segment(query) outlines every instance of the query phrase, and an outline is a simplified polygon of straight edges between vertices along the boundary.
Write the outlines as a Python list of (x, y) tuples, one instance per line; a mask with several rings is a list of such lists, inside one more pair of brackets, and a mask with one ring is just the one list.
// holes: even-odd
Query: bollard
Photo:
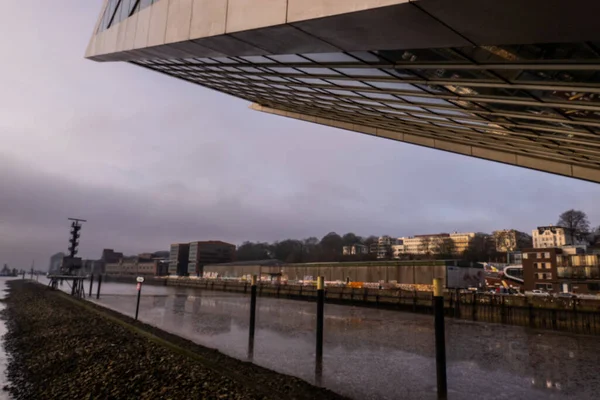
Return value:
[(93, 286), (94, 276), (92, 273), (90, 277), (89, 295), (90, 299), (92, 296), (92, 290)]
[(251, 281), (251, 289), (250, 310), (249, 333), (248, 358), (251, 360), (253, 359), (254, 349), (255, 324), (256, 320), (256, 312), (257, 290), (257, 275), (253, 275)]
[(446, 361), (445, 338), (444, 313), (444, 305), (443, 288), (441, 279), (434, 279), (433, 283), (434, 287), (434, 303), (435, 325), (436, 364), (437, 378), (437, 387), (438, 399), (447, 399), (447, 393)]
[(100, 292), (102, 280), (102, 275), (100, 274), (98, 278), (97, 294), (96, 298), (99, 299), (100, 295)]
[[(322, 375), (323, 349), (323, 341), (324, 319), (324, 276), (319, 276), (317, 280), (317, 306), (316, 341), (316, 376), (319, 377)], [(317, 381), (317, 385), (321, 383)]]

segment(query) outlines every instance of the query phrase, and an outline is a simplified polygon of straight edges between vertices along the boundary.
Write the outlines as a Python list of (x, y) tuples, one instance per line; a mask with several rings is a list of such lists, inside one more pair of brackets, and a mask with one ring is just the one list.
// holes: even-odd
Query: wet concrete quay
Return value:
[[(449, 398), (461, 399), (595, 399), (600, 389), (600, 378), (596, 372), (600, 360), (600, 340), (596, 337), (533, 330), (517, 327), (448, 319), (446, 323)], [(433, 320), (432, 316), (326, 304), (325, 309), (325, 343), (322, 385), (341, 394), (358, 399), (436, 399)], [(143, 289), (139, 316), (140, 320), (208, 347), (217, 349), (228, 355), (244, 360), (248, 359), (248, 331), (249, 297), (242, 294), (146, 285)], [(253, 363), (315, 383), (315, 325), (316, 303), (270, 298), (259, 298)], [(135, 314), (136, 292), (134, 284), (103, 283), (100, 304), (130, 316)]]

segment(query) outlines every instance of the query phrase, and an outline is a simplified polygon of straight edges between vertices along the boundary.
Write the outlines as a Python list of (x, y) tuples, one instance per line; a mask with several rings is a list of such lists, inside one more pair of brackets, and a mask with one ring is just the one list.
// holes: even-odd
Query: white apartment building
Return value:
[(461, 233), (455, 232), (450, 234), (450, 237), (453, 241), (455, 245), (455, 251), (458, 255), (462, 253), (469, 248), (472, 240), (475, 236), (475, 232), (465, 233)]
[(402, 242), (402, 240), (398, 239), (398, 243), (400, 244), (396, 244), (391, 246), (392, 250), (392, 254), (393, 258), (397, 259), (400, 258), (401, 255), (406, 254), (404, 248), (405, 250), (404, 245)]
[(567, 228), (552, 225), (548, 226), (544, 226), (538, 227), (532, 231), (533, 243), (533, 248), (541, 248), (556, 247), (576, 245), (582, 245), (586, 244), (585, 241), (581, 240)]
[(475, 232), (465, 233), (454, 232), (449, 234), (447, 233), (423, 235), (417, 235), (409, 237), (404, 237), (398, 238), (398, 242), (403, 244), (400, 246), (394, 247), (394, 254), (414, 254), (418, 255), (429, 254), (436, 254), (439, 250), (439, 242), (443, 240), (450, 239), (454, 242), (455, 249), (455, 253), (459, 254), (465, 251), (469, 246), (472, 240), (475, 236)]

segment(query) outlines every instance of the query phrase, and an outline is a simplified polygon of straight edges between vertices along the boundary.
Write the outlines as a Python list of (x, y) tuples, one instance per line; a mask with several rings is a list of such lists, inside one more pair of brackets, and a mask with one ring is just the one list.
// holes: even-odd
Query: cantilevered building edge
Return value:
[(596, 16), (600, 14), (600, 2), (593, 0), (528, 0), (342, 0), (106, 0), (85, 56), (95, 61), (125, 61), (250, 101), (255, 110), (455, 153), (600, 183), (600, 33)]

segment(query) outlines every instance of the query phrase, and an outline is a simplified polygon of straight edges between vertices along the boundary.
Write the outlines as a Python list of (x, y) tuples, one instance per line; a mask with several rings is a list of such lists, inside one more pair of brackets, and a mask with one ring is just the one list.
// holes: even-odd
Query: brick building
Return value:
[(524, 289), (528, 291), (536, 289), (555, 292), (564, 292), (588, 294), (600, 294), (600, 254), (566, 254), (561, 248), (535, 248), (523, 250), (523, 267)]

